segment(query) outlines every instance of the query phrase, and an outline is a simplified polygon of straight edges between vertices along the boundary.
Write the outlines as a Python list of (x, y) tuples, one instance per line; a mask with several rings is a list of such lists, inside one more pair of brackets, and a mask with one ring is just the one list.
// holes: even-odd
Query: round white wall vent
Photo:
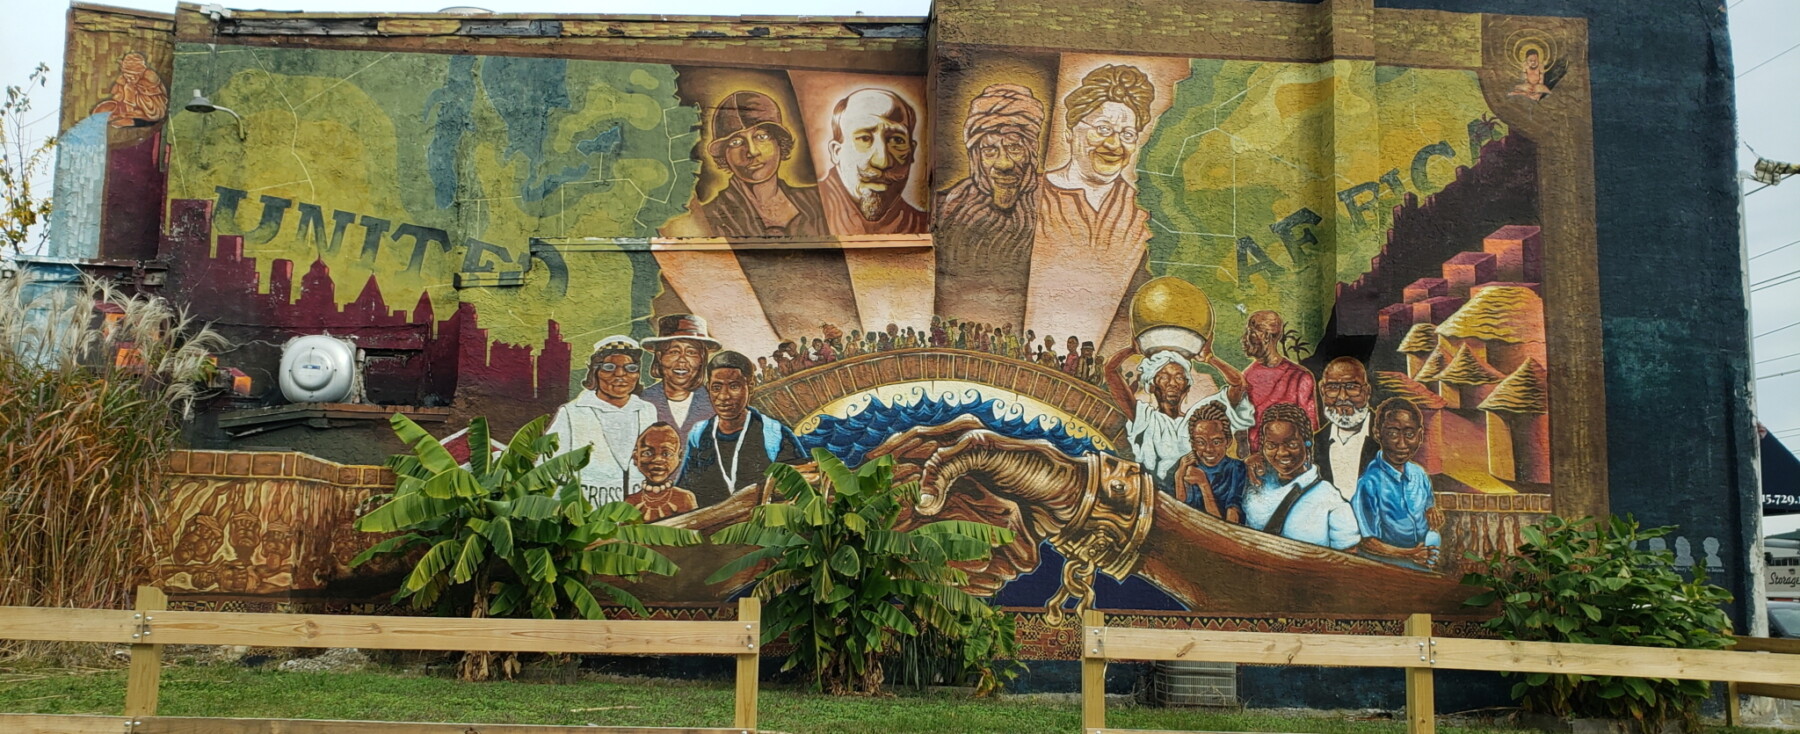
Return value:
[(295, 337), (284, 345), (279, 375), (279, 384), (283, 394), (290, 402), (350, 402), (358, 382), (355, 345), (345, 340), (323, 335)]

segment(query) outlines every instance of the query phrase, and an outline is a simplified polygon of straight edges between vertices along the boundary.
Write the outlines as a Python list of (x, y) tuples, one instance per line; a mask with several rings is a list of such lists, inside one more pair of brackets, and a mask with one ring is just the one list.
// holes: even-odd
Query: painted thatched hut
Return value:
[(1451, 409), (1473, 409), (1489, 396), (1497, 383), (1501, 382), (1505, 375), (1487, 363), (1467, 343), (1458, 348), (1446, 367), (1436, 375), (1439, 386), (1438, 393)]
[(1424, 364), (1427, 357), (1437, 347), (1436, 326), (1430, 323), (1419, 323), (1413, 325), (1405, 335), (1396, 351), (1407, 355), (1407, 374), (1417, 375)]
[(1544, 367), (1535, 360), (1529, 359), (1500, 382), (1478, 407), (1486, 413), (1489, 472), (1502, 480), (1547, 484), (1550, 480), (1550, 452), (1547, 383)]
[(1421, 383), (1435, 383), (1444, 369), (1449, 365), (1450, 357), (1454, 352), (1454, 348), (1438, 339), (1436, 345), (1420, 360), (1420, 364), (1412, 373), (1411, 378)]
[(1525, 285), (1485, 285), (1472, 290), (1470, 300), (1435, 328), (1434, 334), (1457, 349), (1466, 347), (1476, 357), (1504, 375), (1514, 370), (1529, 358), (1545, 364), (1545, 345), (1543, 300), (1535, 290)]

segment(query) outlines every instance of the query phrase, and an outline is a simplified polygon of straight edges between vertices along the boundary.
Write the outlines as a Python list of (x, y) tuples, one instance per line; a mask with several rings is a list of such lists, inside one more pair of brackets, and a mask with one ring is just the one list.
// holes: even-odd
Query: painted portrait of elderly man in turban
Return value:
[(977, 322), (1021, 326), (1041, 181), (1042, 134), (1046, 107), (1032, 90), (1019, 84), (992, 84), (971, 99), (962, 135), (971, 174), (940, 193), (935, 234), (937, 262), (936, 293), (938, 312)]
[(1149, 76), (1135, 65), (1104, 64), (1087, 72), (1078, 85), (1064, 96), (1060, 109), (1068, 155), (1067, 163), (1045, 174), (1043, 188), (1039, 195), (1025, 327), (1040, 332), (1066, 333), (1101, 342), (1115, 315), (1093, 307), (1096, 302), (1121, 302), (1143, 269), (1150, 233), (1147, 212), (1139, 207), (1133, 176), (1141, 144), (1145, 142), (1157, 91)]

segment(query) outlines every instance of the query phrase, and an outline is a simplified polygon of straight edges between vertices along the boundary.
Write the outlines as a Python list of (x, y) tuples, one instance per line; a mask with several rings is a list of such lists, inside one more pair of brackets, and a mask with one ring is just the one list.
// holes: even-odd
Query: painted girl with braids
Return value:
[(1320, 477), (1318, 467), (1313, 463), (1312, 420), (1296, 403), (1282, 402), (1269, 406), (1264, 412), (1259, 428), (1260, 461), (1253, 468), (1253, 480), (1243, 499), (1244, 524), (1268, 533), (1337, 550), (1348, 550), (1358, 545), (1362, 539), (1355, 511), (1329, 482)]

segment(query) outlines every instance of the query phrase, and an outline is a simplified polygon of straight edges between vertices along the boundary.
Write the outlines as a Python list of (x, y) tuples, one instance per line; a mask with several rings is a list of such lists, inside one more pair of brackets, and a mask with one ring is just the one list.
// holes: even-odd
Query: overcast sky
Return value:
[[(1800, 276), (1800, 215), (1800, 176), (1783, 185), (1751, 193), (1746, 197), (1749, 279), (1752, 284), (1752, 333), (1758, 336), (1755, 349), (1756, 401), (1764, 424), (1791, 445), (1800, 448)], [(1775, 160), (1800, 163), (1800, 96), (1793, 93), (1800, 88), (1800, 0), (1728, 0), (1733, 51), (1738, 78), (1739, 163), (1747, 171), (1758, 155)], [(67, 7), (50, 0), (8, 3), (7, 22), (0, 25), (0, 84), (20, 84), (39, 61), (49, 63), (53, 74), (48, 88), (36, 94), (40, 118), (29, 132), (40, 137), (54, 132)], [(742, 0), (664, 0), (636, 3), (583, 0), (330, 0), (285, 0), (272, 9), (323, 11), (434, 11), (453, 4), (471, 4), (505, 12), (665, 13), (727, 16), (745, 10)], [(824, 15), (925, 15), (930, 0), (772, 0), (755, 6), (757, 14)], [(113, 5), (172, 12), (174, 0), (110, 0)], [(1770, 532), (1800, 528), (1800, 516), (1770, 519)]]

